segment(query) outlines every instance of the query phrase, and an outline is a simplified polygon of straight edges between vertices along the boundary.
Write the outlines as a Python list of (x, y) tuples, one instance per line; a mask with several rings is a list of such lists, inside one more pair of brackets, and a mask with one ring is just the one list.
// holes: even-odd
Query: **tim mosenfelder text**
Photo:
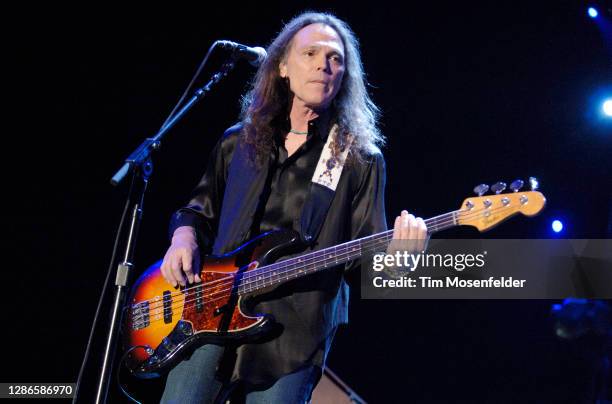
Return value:
[(393, 254), (382, 253), (374, 255), (372, 268), (376, 272), (384, 271), (389, 274), (393, 274), (394, 279), (384, 279), (380, 276), (372, 279), (374, 286), (378, 288), (383, 287), (405, 287), (412, 288), (416, 287), (429, 288), (524, 288), (527, 280), (508, 277), (495, 278), (491, 276), (486, 279), (464, 279), (448, 276), (443, 279), (436, 279), (429, 276), (420, 276), (416, 279), (401, 275), (406, 274), (406, 271), (413, 272), (419, 268), (450, 269), (460, 272), (466, 269), (482, 269), (485, 265), (486, 250), (480, 254), (426, 254), (422, 252), (418, 254), (410, 254), (406, 252), (397, 251)]

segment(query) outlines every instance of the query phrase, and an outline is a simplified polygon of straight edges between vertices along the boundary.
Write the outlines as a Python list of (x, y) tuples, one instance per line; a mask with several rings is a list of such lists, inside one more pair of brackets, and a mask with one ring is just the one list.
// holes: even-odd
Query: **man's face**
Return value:
[(289, 78), (290, 88), (294, 95), (294, 103), (298, 102), (312, 109), (323, 109), (327, 108), (340, 89), (345, 68), (344, 61), (344, 47), (341, 39), (334, 29), (326, 25), (318, 23), (306, 26), (296, 33), (285, 61), (279, 64), (281, 78)]

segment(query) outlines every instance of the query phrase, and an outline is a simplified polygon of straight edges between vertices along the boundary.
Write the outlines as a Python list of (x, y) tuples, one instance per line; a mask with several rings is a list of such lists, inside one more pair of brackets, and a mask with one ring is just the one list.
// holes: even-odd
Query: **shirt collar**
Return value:
[[(326, 141), (330, 130), (335, 120), (335, 114), (329, 109), (319, 116), (309, 121), (307, 127), (308, 133), (307, 138), (309, 139), (316, 134), (322, 141)], [(288, 116), (284, 121), (282, 125), (280, 125), (280, 131), (277, 132), (276, 141), (282, 142), (286, 133), (290, 130), (291, 126)]]
[(318, 135), (324, 142), (327, 138), (333, 121), (332, 117), (332, 113), (329, 109), (316, 118), (313, 119), (308, 122), (308, 137), (310, 138), (311, 136)]

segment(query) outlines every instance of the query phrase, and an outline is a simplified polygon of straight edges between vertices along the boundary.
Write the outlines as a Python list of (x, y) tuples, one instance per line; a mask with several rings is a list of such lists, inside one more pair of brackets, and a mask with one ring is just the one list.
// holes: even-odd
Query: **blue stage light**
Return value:
[(612, 117), (612, 99), (608, 99), (603, 102), (602, 109), (605, 115), (609, 117)]
[(555, 233), (559, 233), (563, 228), (563, 223), (559, 220), (554, 220), (552, 223), (552, 228)]
[(596, 18), (598, 16), (598, 12), (597, 9), (593, 8), (594, 7), (589, 7), (588, 10), (588, 15), (592, 18)]

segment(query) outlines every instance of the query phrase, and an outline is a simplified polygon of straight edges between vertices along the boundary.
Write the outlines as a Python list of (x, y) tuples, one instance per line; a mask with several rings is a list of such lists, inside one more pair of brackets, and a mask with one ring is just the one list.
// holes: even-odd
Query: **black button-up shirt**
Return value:
[[(308, 140), (289, 158), (283, 142), (283, 133), (279, 130), (275, 150), (267, 165), (258, 169), (247, 161), (248, 148), (242, 141), (240, 124), (228, 129), (213, 151), (207, 169), (188, 206), (179, 210), (173, 217), (170, 228), (171, 235), (178, 226), (189, 225), (195, 227), (201, 244), (213, 245), (212, 253), (222, 254), (233, 250), (258, 233), (275, 228), (290, 228), (298, 231), (301, 211), (308, 194), (311, 179), (328, 135), (329, 125), (319, 118), (308, 123)], [(343, 279), (343, 267), (319, 272), (277, 288), (255, 306), (255, 312), (270, 313), (281, 326), (281, 333), (267, 342), (242, 345), (238, 350), (232, 380), (241, 379), (253, 384), (267, 384), (310, 363), (322, 366), (337, 325), (348, 322), (348, 286)], [(375, 150), (362, 161), (352, 159), (346, 163), (329, 210), (320, 232), (311, 249), (317, 250), (387, 230), (384, 206), (385, 166), (381, 151)], [(347, 270), (355, 266), (354, 262), (345, 266)]]
[(310, 182), (327, 137), (323, 132), (328, 125), (323, 125), (323, 130), (319, 131), (314, 120), (309, 122), (309, 129), (306, 142), (299, 147), (290, 157), (284, 145), (284, 135), (279, 132), (276, 137), (276, 146), (270, 162), (270, 167), (267, 180), (262, 193), (251, 231), (252, 236), (271, 230), (281, 228), (286, 228), (300, 231), (299, 223), (303, 205), (308, 195)]

